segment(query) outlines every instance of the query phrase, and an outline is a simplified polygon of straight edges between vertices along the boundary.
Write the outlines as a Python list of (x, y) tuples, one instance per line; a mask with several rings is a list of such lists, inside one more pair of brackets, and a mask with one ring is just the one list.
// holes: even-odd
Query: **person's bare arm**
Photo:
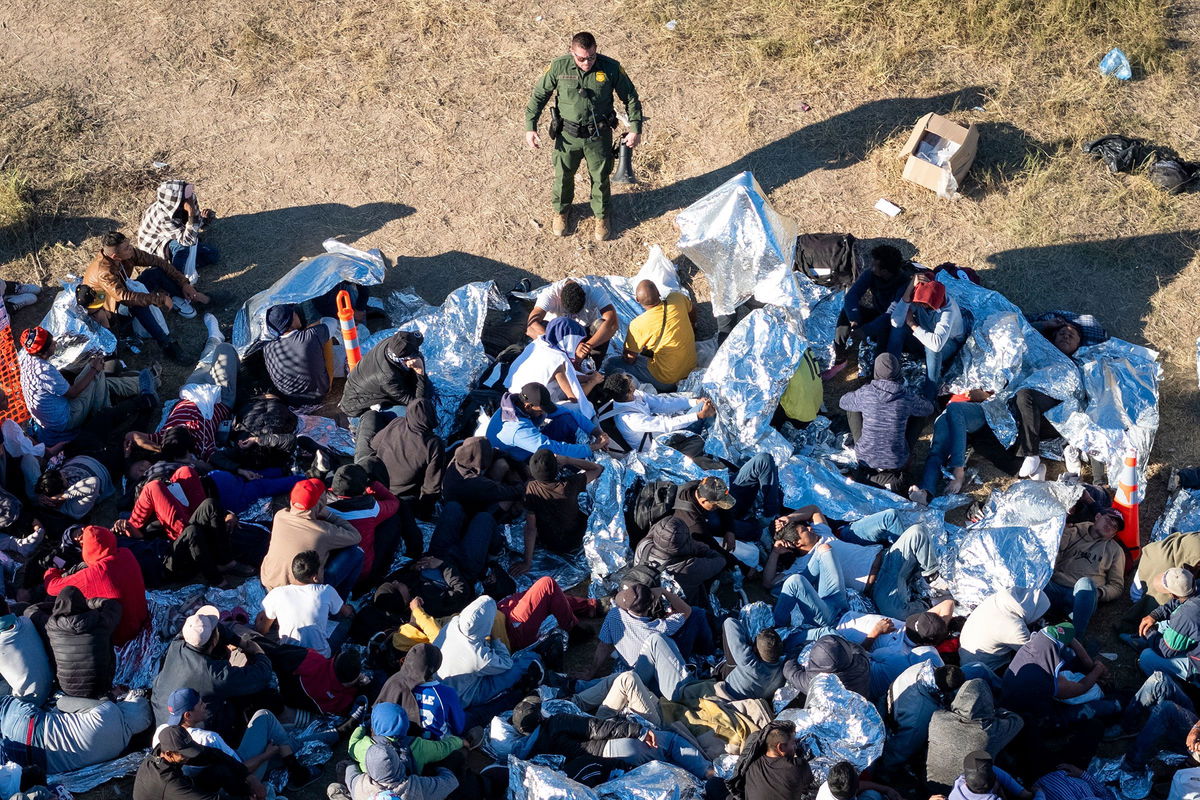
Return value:
[(868, 636), (861, 644), (864, 650), (871, 651), (878, 638), (894, 631), (896, 627), (889, 617), (884, 617), (876, 622)]
[(524, 550), (524, 558), (523, 562), (511, 568), (510, 573), (514, 577), (527, 573), (532, 567), (536, 547), (537, 533), (537, 524), (535, 515), (527, 513), (525, 517)]
[(544, 334), (546, 329), (545, 322), (546, 310), (535, 306), (530, 313), (527, 321), (526, 334), (531, 339), (536, 338)]
[(590, 461), (563, 456), (559, 456), (558, 459), (559, 464), (579, 469), (585, 476), (587, 483), (593, 482), (600, 477), (603, 472), (603, 466)]
[(573, 402), (579, 401), (574, 395), (574, 390), (566, 376), (565, 371), (565, 364), (556, 370), (553, 376), (567, 399)]
[(772, 549), (764, 566), (761, 578), (762, 584), (765, 588), (769, 589), (773, 586), (778, 568), (778, 562), (783, 553), (787, 552), (790, 548), (785, 544), (781, 542), (776, 542)]
[(1095, 663), (1087, 674), (1079, 681), (1072, 681), (1060, 675), (1057, 680), (1057, 687), (1056, 698), (1061, 699), (1069, 699), (1083, 695), (1093, 687), (1108, 671), (1102, 663)]
[(601, 316), (602, 320), (597, 330), (587, 341), (592, 349), (599, 347), (610, 341), (615, 334), (618, 328), (618, 318), (615, 310), (611, 305), (601, 310)]
[(266, 616), (265, 612), (260, 611), (256, 617), (255, 626), (256, 631), (261, 634), (267, 634), (271, 629), (275, 621), (272, 619)]
[(65, 399), (73, 399), (81, 394), (103, 372), (103, 356), (94, 352), (89, 360), (88, 365), (80, 371), (75, 380), (64, 395)]

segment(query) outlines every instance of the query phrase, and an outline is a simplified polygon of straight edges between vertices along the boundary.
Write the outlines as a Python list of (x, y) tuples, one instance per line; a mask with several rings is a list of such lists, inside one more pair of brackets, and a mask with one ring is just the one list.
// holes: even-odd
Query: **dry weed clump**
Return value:
[(26, 227), (33, 218), (34, 207), (31, 197), (31, 185), (29, 179), (17, 170), (0, 172), (0, 234), (13, 234)]

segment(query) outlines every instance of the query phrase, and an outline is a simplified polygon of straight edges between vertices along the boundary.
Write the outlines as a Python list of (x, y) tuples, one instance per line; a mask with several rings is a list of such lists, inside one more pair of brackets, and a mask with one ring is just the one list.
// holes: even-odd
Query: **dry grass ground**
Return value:
[[(740, 170), (752, 169), (778, 209), (798, 219), (802, 231), (846, 230), (860, 237), (907, 238), (926, 264), (949, 260), (981, 270), (984, 280), (1031, 312), (1059, 306), (1094, 312), (1120, 337), (1152, 346), (1163, 353), (1162, 425), (1153, 468), (1200, 462), (1195, 361), (1200, 285), (1200, 194), (1159, 194), (1140, 174), (1112, 176), (1078, 152), (1080, 143), (1110, 132), (1139, 136), (1200, 160), (1200, 65), (1195, 47), (1200, 23), (1197, 0), (1072, 0), (936, 3), (925, 0), (744, 0), (736, 4), (681, 0), (630, 0), (581, 8), (522, 0), (503, 4), (469, 0), (241, 0), (162, 6), (136, 1), (7, 0), (0, 16), (0, 275), (48, 281), (83, 268), (99, 233), (116, 226), (132, 231), (160, 178), (186, 175), (221, 217), (210, 235), (225, 257), (209, 285), (229, 301), (216, 313), (228, 324), (239, 300), (267, 285), (330, 236), (384, 250), (395, 262), (387, 287), (415, 286), (431, 303), (466, 281), (493, 278), (505, 287), (522, 276), (552, 279), (570, 273), (634, 273), (650, 244), (674, 245), (673, 214)], [(547, 236), (549, 156), (522, 147), (522, 114), (531, 84), (577, 29), (592, 29), (637, 83), (650, 121), (635, 163), (640, 185), (618, 192), (614, 241), (598, 245), (579, 234), (559, 241)], [(981, 127), (980, 155), (959, 199), (951, 203), (901, 181), (895, 152), (915, 120), (929, 110)], [(1095, 64), (1112, 46), (1122, 46), (1134, 62), (1135, 80), (1127, 84), (1099, 76)], [(1160, 478), (1149, 486), (1147, 527), (1163, 500)], [(894, 220), (871, 209), (880, 196), (905, 208)], [(17, 314), (18, 326), (35, 322), (48, 303)], [(185, 342), (197, 340), (199, 322), (177, 323)]]

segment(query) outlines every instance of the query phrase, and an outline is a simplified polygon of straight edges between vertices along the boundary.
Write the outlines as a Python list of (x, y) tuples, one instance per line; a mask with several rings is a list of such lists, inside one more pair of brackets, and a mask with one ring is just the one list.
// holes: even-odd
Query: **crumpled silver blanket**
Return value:
[(797, 741), (804, 746), (811, 758), (810, 765), (817, 781), (823, 781), (831, 767), (839, 761), (848, 761), (861, 771), (865, 769), (882, 754), (885, 738), (884, 724), (878, 710), (862, 696), (846, 689), (834, 674), (820, 674), (814, 678), (803, 709), (785, 709), (778, 717), (795, 722), (797, 730)]
[(384, 280), (385, 264), (380, 250), (363, 251), (333, 239), (328, 239), (321, 243), (326, 252), (303, 260), (266, 289), (254, 295), (241, 306), (235, 317), (231, 341), (241, 356), (245, 354), (250, 345), (264, 338), (266, 313), (272, 306), (290, 303), (299, 303), (321, 296), (344, 280), (366, 286), (379, 284)]

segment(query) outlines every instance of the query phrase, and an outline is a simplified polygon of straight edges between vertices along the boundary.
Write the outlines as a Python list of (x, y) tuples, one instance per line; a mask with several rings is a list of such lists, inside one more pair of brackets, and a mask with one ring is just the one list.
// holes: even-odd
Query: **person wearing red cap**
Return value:
[(323, 481), (314, 478), (298, 482), (291, 490), (289, 507), (278, 511), (273, 518), (271, 538), (268, 551), (262, 563), (260, 579), (268, 591), (280, 586), (298, 584), (292, 574), (292, 564), (296, 555), (309, 549), (317, 552), (325, 574), (325, 582), (335, 588), (342, 597), (348, 597), (362, 567), (364, 554), (360, 547), (361, 535), (353, 525), (327, 508), (324, 501), (326, 487)]
[(927, 274), (918, 274), (913, 279), (901, 302), (896, 303), (892, 311), (892, 329), (889, 336), (888, 351), (899, 359), (904, 351), (925, 358), (927, 375), (926, 395), (931, 399), (937, 395), (944, 367), (956, 354), (965, 339), (966, 331), (962, 312), (956, 301), (947, 296), (946, 286)]
[(71, 439), (89, 419), (113, 407), (115, 402), (132, 398), (129, 408), (122, 404), (118, 413), (113, 414), (114, 420), (148, 407), (147, 397), (152, 398), (157, 382), (150, 370), (143, 370), (141, 376), (115, 377), (106, 374), (104, 355), (98, 351), (90, 353), (86, 362), (70, 383), (50, 361), (56, 350), (56, 343), (50, 332), (40, 326), (24, 330), (19, 337), (18, 359), (22, 392), (27, 407), (40, 428), (38, 439), (51, 444)]

